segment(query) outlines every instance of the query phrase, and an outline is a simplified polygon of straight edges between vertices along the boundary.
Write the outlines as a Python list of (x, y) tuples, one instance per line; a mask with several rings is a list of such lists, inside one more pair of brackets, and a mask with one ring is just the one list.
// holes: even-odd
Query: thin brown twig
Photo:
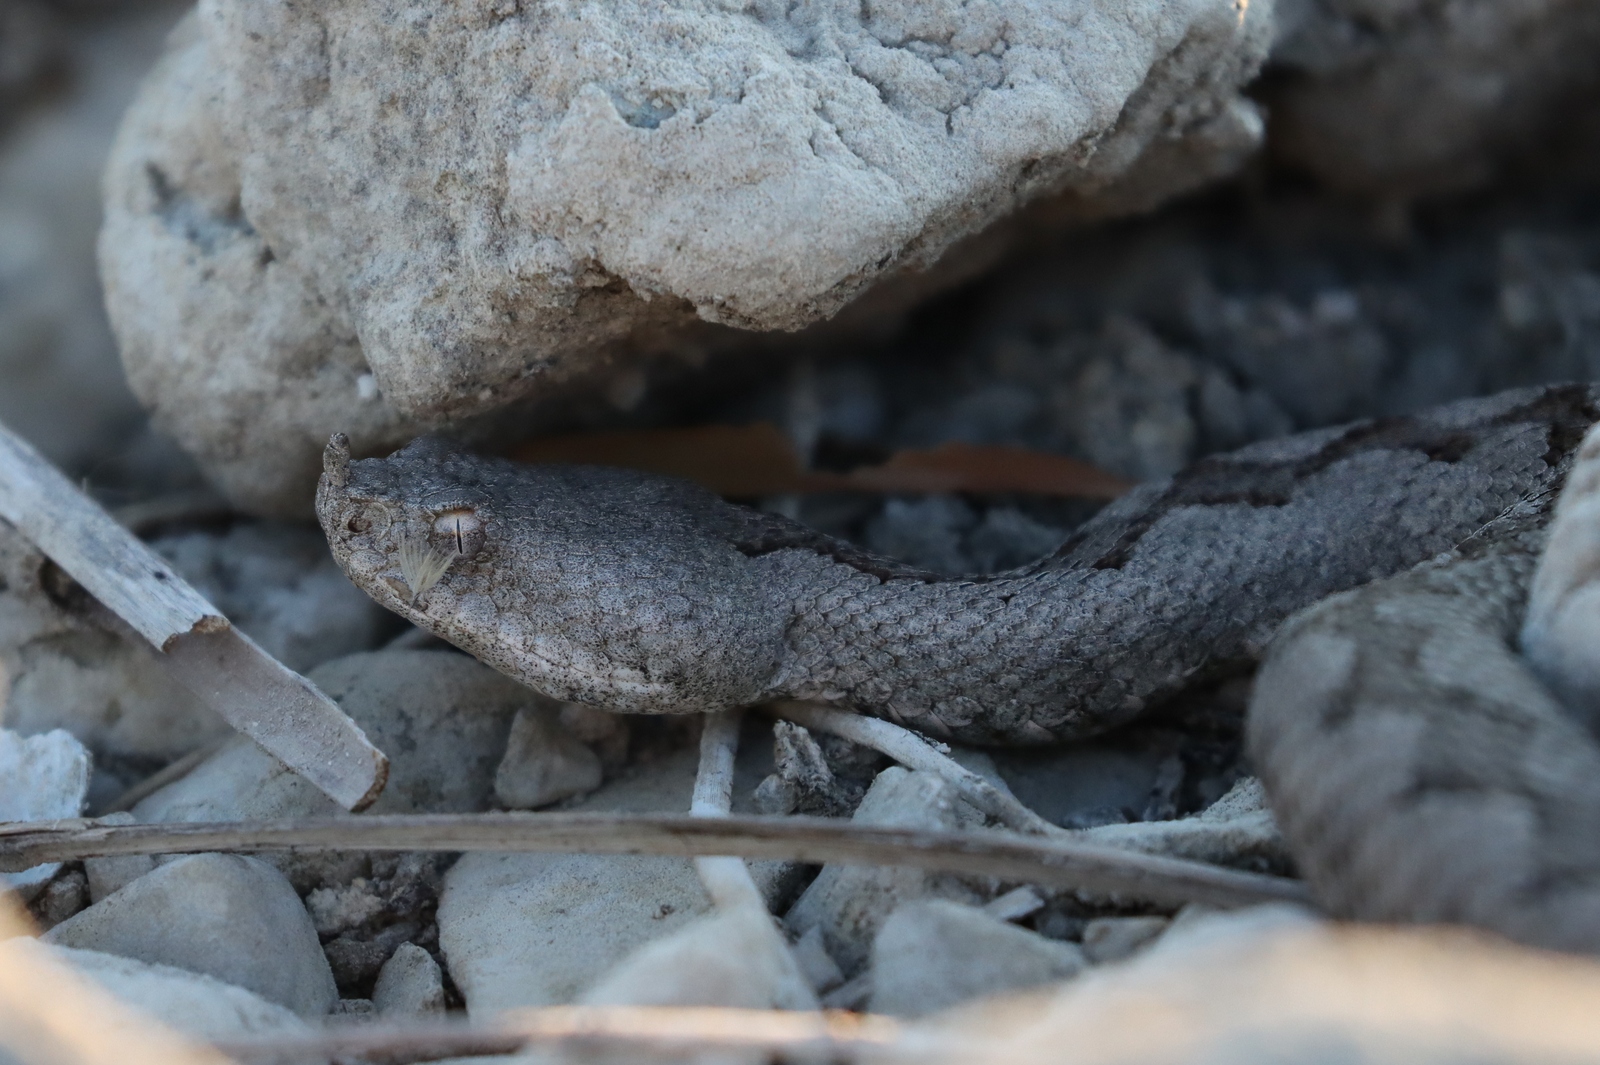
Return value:
[(790, 1054), (825, 1054), (834, 1059), (909, 1045), (905, 1027), (888, 1017), (831, 1011), (808, 1012), (704, 1007), (620, 1006), (558, 1006), (506, 1011), (487, 1023), (367, 1024), (289, 1035), (271, 1035), (217, 1042), (215, 1046), (229, 1057), (254, 1064), (329, 1058), (374, 1058), (393, 1063), (460, 1056), (511, 1054), (531, 1045), (572, 1044), (624, 1048), (632, 1052), (741, 1049)]
[(467, 851), (644, 854), (681, 856), (722, 855), (807, 862), (909, 866), (1176, 905), (1194, 901), (1228, 908), (1265, 902), (1308, 902), (1308, 895), (1300, 881), (1228, 869), (1198, 862), (1120, 850), (1073, 839), (1025, 837), (999, 832), (947, 832), (865, 825), (811, 817), (751, 817), (702, 818), (684, 815), (552, 812), (523, 814), (395, 815), (224, 823), (168, 823), (109, 826), (81, 820), (50, 823), (23, 823), (0, 827), (0, 871), (17, 871), (45, 862), (115, 855), (221, 851), (274, 852), (316, 850)]

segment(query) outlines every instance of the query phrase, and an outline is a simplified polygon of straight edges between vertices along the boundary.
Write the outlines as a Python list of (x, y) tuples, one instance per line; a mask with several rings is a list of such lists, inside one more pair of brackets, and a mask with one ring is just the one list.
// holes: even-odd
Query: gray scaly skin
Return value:
[[(385, 459), (352, 461), (341, 437), (328, 445), (317, 510), (335, 556), (352, 580), (385, 606), (528, 685), (552, 696), (624, 711), (670, 713), (716, 710), (786, 696), (836, 701), (937, 735), (978, 743), (1040, 743), (1086, 736), (1121, 724), (1205, 672), (1254, 659), (1286, 616), (1331, 594), (1396, 573), (1451, 548), (1520, 501), (1551, 489), (1561, 463), (1597, 415), (1600, 394), (1585, 386), (1554, 386), (1453, 404), (1420, 415), (1310, 432), (1203, 460), (1166, 482), (1144, 485), (1109, 506), (1046, 558), (1002, 575), (952, 578), (919, 572), (776, 517), (729, 504), (690, 484), (614, 469), (521, 465), (451, 452), (435, 441), (419, 441)], [(402, 546), (435, 552), (450, 565), (439, 582), (413, 596), (399, 565)]]
[(1581, 715), (1562, 705), (1518, 653), (1516, 644), (1532, 575), (1544, 543), (1547, 503), (1541, 501), (1501, 520), (1451, 554), (1390, 579), (1333, 597), (1289, 621), (1261, 667), (1249, 712), (1248, 743), (1284, 837), (1319, 901), (1336, 915), (1375, 921), (1456, 922), (1487, 928), (1532, 946), (1600, 953), (1600, 748)]

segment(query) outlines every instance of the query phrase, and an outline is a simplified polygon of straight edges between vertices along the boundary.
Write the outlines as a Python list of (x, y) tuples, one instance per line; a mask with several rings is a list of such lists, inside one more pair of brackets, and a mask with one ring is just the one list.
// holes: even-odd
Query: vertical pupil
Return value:
[(458, 516), (455, 521), (455, 535), (458, 554), (464, 554), (464, 544), (460, 518)]

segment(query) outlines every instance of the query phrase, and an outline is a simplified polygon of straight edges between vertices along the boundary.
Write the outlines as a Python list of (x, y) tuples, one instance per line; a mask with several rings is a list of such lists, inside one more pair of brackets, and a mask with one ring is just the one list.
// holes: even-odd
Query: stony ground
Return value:
[[(1600, 375), (1600, 198), (1570, 159), (1532, 160), (1495, 186), (1406, 208), (1343, 200), (1265, 165), (1151, 215), (1039, 242), (983, 278), (859, 334), (810, 333), (742, 361), (723, 353), (698, 374), (664, 375), (584, 409), (603, 428), (773, 420), (818, 468), (841, 468), (952, 440), (1018, 445), (1075, 456), (1133, 480), (1161, 477), (1208, 453), (1298, 430), (1534, 383)], [(984, 880), (891, 869), (753, 862), (754, 881), (783, 929), (799, 976), (763, 957), (760, 936), (719, 917), (689, 861), (638, 857), (336, 853), (267, 859), (231, 855), (87, 860), (16, 878), (46, 938), (112, 990), (208, 1035), (294, 1031), (329, 1014), (407, 1016), (573, 1002), (716, 1001), (755, 1007), (809, 1002), (917, 1017), (981, 994), (1063, 980), (1140, 952), (1206, 915)], [(313, 525), (248, 519), (212, 502), (145, 517), (138, 527), (158, 552), (269, 651), (328, 691), (394, 761), (377, 813), (514, 810), (683, 811), (694, 783), (697, 720), (628, 718), (543, 699), (385, 614), (343, 580)], [(99, 306), (91, 250), (97, 169), (117, 116), (177, 9), (157, 4), (119, 15), (64, 15), (11, 88), (0, 136), (0, 418), (34, 440), (109, 508), (173, 499), (202, 487), (192, 464), (151, 430), (124, 386)], [(12, 530), (0, 524), (0, 771), (7, 817), (104, 816), (141, 821), (232, 820), (333, 814), (332, 803), (198, 704)], [(1057, 751), (952, 753), (1048, 820), (1105, 842), (1206, 858), (1261, 872), (1291, 873), (1239, 744), (1249, 676), (1212, 678), (1130, 729)], [(869, 824), (955, 829), (986, 824), (942, 779), (841, 739), (753, 716), (745, 723), (734, 783), (734, 811), (848, 817)], [(1053, 548), (1094, 505), (1024, 496), (816, 496), (754, 501), (919, 566), (951, 573), (1005, 570)]]

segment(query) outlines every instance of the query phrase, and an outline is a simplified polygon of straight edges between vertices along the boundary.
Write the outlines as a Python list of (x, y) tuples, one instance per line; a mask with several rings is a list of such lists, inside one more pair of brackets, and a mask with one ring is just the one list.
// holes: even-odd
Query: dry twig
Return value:
[(853, 1060), (864, 1051), (913, 1050), (906, 1027), (887, 1017), (836, 1012), (810, 1012), (707, 1007), (618, 1006), (559, 1006), (502, 1012), (486, 1023), (368, 1024), (296, 1035), (278, 1035), (220, 1042), (216, 1046), (229, 1057), (252, 1065), (334, 1058), (357, 1058), (399, 1062), (474, 1055), (510, 1054), (531, 1046), (577, 1046), (627, 1051), (641, 1061), (651, 1054), (740, 1050), (826, 1060)]
[(816, 731), (828, 732), (883, 753), (908, 768), (933, 772), (951, 783), (968, 803), (1014, 830), (1032, 835), (1064, 835), (1067, 831), (1050, 823), (1009, 794), (936, 749), (920, 735), (890, 722), (840, 710), (818, 703), (796, 700), (771, 703), (765, 708), (773, 714)]
[(209, 851), (272, 852), (317, 850), (464, 851), (641, 854), (678, 856), (721, 855), (808, 862), (906, 866), (1086, 891), (1173, 906), (1194, 901), (1226, 908), (1268, 902), (1309, 902), (1300, 881), (1232, 870), (1192, 861), (1125, 851), (1068, 838), (1021, 837), (1003, 832), (947, 832), (865, 825), (822, 818), (613, 814), (556, 812), (527, 814), (394, 815), (233, 823), (167, 823), (108, 826), (84, 820), (0, 826), (0, 871), (17, 871), (45, 862), (128, 854), (195, 853)]
[(369, 742), (362, 730), (314, 685), (273, 658), (237, 629), (151, 550), (83, 494), (23, 440), (0, 425), (0, 515), (91, 594), (163, 653), (160, 658), (181, 682), (233, 725), (346, 808), (362, 809), (376, 799), (387, 779), (388, 759)]
[[(706, 714), (700, 744), (700, 757), (690, 811), (691, 817), (722, 818), (731, 814), (733, 776), (743, 710)], [(743, 858), (725, 855), (695, 857), (694, 867), (708, 894), (719, 909), (754, 908), (765, 914), (766, 906)]]

